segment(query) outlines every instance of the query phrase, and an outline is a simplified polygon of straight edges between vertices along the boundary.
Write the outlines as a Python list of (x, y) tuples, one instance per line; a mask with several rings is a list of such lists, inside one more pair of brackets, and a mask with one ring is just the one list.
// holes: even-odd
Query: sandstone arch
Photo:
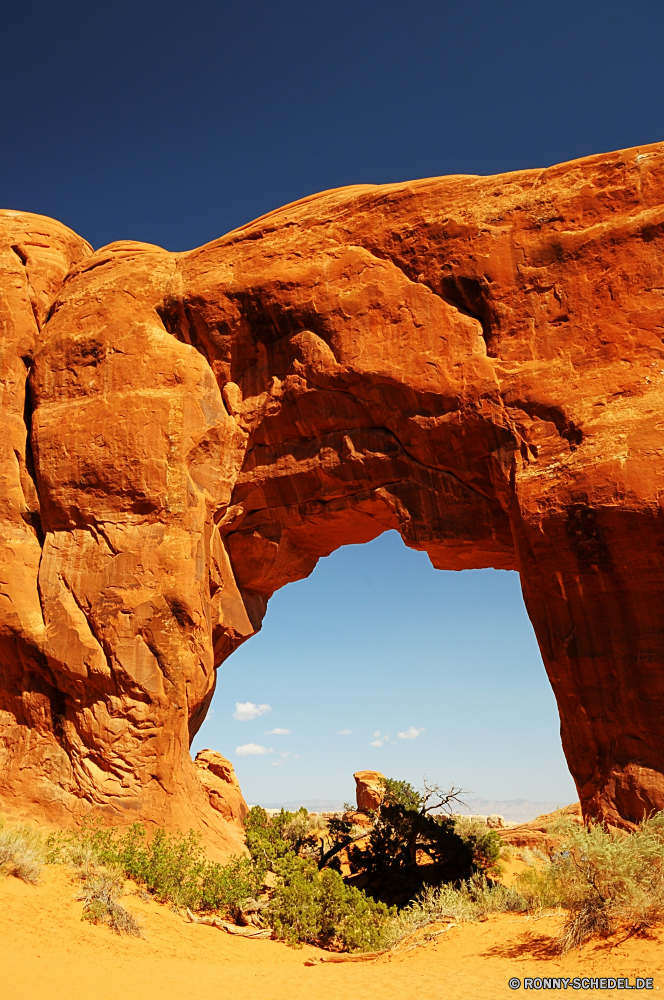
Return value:
[(392, 527), (441, 568), (515, 567), (560, 710), (563, 745), (585, 812), (627, 826), (650, 810), (664, 808), (664, 621), (662, 483), (664, 352), (664, 146), (660, 144), (497, 177), (449, 177), (392, 185), (346, 188), (303, 199), (189, 254), (125, 241), (97, 251), (53, 220), (11, 212), (2, 214), (3, 407), (0, 618), (2, 799), (59, 821), (77, 821), (93, 805), (119, 821), (136, 818), (200, 829), (217, 848), (237, 847), (239, 837), (210, 807), (188, 754), (189, 735), (199, 727), (213, 694), (215, 666), (259, 627), (269, 595), (341, 544), (367, 540)]

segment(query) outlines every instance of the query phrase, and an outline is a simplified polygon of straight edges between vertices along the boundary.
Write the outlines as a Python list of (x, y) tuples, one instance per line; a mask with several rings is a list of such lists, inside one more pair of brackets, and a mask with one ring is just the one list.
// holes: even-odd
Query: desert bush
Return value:
[[(524, 847), (515, 851), (516, 857), (523, 861), (529, 867), (537, 867), (538, 862), (548, 863), (551, 859), (550, 855), (536, 847)], [(578, 830), (577, 826), (574, 830)]]
[(469, 877), (473, 869), (473, 848), (455, 832), (453, 820), (449, 817), (428, 815), (401, 805), (384, 802), (366, 839), (348, 849), (348, 855), (352, 871), (364, 873), (372, 881), (380, 880), (384, 890), (400, 895), (416, 892), (420, 887), (418, 883), (422, 875), (417, 859), (418, 851), (423, 851), (439, 871), (439, 880), (450, 881)]
[(32, 884), (37, 882), (44, 866), (45, 860), (45, 850), (43, 838), (39, 832), (27, 826), (10, 827), (0, 820), (0, 871), (8, 875), (14, 876)]
[(408, 811), (419, 811), (423, 803), (423, 797), (411, 784), (403, 780), (384, 778), (384, 797), (383, 802), (389, 805), (395, 806), (399, 806)]
[(547, 834), (559, 836), (571, 836), (580, 829), (580, 824), (569, 816), (562, 814), (544, 825), (544, 828)]
[(245, 820), (245, 825), (248, 849), (256, 862), (260, 861), (270, 869), (278, 859), (292, 852), (297, 853), (304, 848), (314, 847), (316, 837), (306, 809), (302, 808), (295, 813), (289, 812), (283, 809), (277, 815), (270, 817), (261, 806), (253, 806)]
[(305, 809), (293, 814), (284, 810), (271, 818), (261, 807), (253, 807), (245, 821), (248, 845), (253, 858), (268, 865), (279, 879), (272, 898), (262, 915), (277, 937), (293, 945), (313, 943), (326, 948), (353, 951), (372, 951), (382, 948), (394, 913), (385, 904), (376, 902), (356, 888), (346, 885), (340, 874), (330, 869), (319, 870), (316, 861), (307, 856), (312, 827)]
[[(491, 838), (482, 841), (476, 836), (461, 837), (456, 829), (455, 819), (450, 815), (450, 804), (459, 801), (460, 790), (453, 787), (448, 792), (425, 782), (422, 794), (407, 782), (385, 779), (385, 790), (383, 800), (373, 816), (373, 826), (356, 845), (347, 833), (347, 855), (352, 873), (364, 881), (368, 891), (378, 899), (403, 906), (409, 904), (427, 883), (460, 882), (470, 877), (477, 868), (495, 870), (497, 860), (493, 855), (500, 851)], [(330, 862), (340, 868), (339, 860)], [(485, 859), (485, 850), (492, 856)], [(428, 863), (422, 863), (424, 854)]]
[(196, 833), (170, 835), (160, 828), (149, 839), (142, 824), (134, 824), (122, 835), (113, 828), (90, 825), (80, 830), (63, 832), (49, 836), (47, 843), (48, 861), (83, 866), (93, 864), (119, 869), (128, 877), (147, 888), (157, 899), (195, 910), (223, 910), (234, 916), (243, 901), (260, 891), (265, 873), (264, 866), (244, 858), (232, 858), (224, 865), (208, 860)]
[(473, 863), (475, 870), (489, 876), (498, 877), (503, 873), (499, 862), (505, 845), (497, 830), (489, 828), (487, 824), (479, 820), (462, 817), (455, 817), (454, 824), (455, 831), (470, 848), (472, 852)]
[(457, 887), (450, 884), (445, 884), (439, 887), (427, 887), (413, 902), (410, 906), (401, 911), (400, 916), (404, 926), (413, 929), (444, 920), (473, 921), (492, 913), (507, 912), (524, 912), (527, 908), (527, 901), (517, 890), (489, 881), (482, 873), (477, 873)]
[(309, 814), (307, 818), (307, 834), (316, 833), (320, 834), (326, 831), (329, 820), (322, 815), (318, 814)]
[(141, 928), (135, 917), (118, 903), (123, 894), (124, 873), (119, 869), (101, 869), (83, 876), (83, 883), (75, 898), (84, 901), (83, 918), (95, 924), (105, 923), (118, 934), (124, 933), (134, 937), (142, 936)]
[[(422, 929), (434, 924), (474, 921), (485, 918), (489, 913), (514, 912), (524, 912), (527, 908), (526, 900), (516, 890), (489, 881), (482, 873), (477, 873), (457, 887), (448, 883), (438, 887), (428, 886), (411, 904), (400, 911), (386, 931), (385, 937), (390, 940), (391, 947), (395, 948)], [(430, 939), (431, 934), (424, 936), (423, 941)], [(443, 933), (444, 929), (432, 934)]]
[(526, 899), (530, 908), (560, 906), (569, 912), (558, 943), (561, 952), (566, 952), (593, 937), (607, 935), (623, 924), (638, 930), (660, 923), (664, 918), (664, 820), (660, 814), (630, 834), (597, 826), (590, 830), (576, 829), (549, 863), (539, 869), (529, 868), (517, 879), (518, 889)]
[(350, 819), (331, 819), (328, 823), (325, 852), (321, 852), (319, 867), (329, 866), (340, 872), (345, 859), (350, 867), (351, 876), (376, 898), (403, 906), (411, 902), (427, 883), (463, 882), (477, 872), (496, 877), (501, 874), (500, 855), (503, 844), (499, 834), (484, 823), (462, 819), (451, 815), (450, 804), (460, 801), (461, 790), (453, 787), (448, 792), (425, 781), (422, 794), (406, 781), (385, 778), (382, 803), (371, 815), (373, 825), (368, 829), (353, 828)]
[(303, 859), (291, 859), (288, 870), (264, 913), (265, 919), (274, 930), (275, 936), (292, 944), (311, 943), (326, 948), (349, 951), (376, 951), (388, 946), (392, 938), (391, 927), (396, 911), (366, 896), (363, 892), (346, 884), (338, 873), (329, 869), (319, 871), (316, 865)]

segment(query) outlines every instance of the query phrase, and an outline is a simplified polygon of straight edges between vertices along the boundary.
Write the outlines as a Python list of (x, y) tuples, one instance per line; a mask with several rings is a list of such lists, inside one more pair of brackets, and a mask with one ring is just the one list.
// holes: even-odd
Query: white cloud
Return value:
[(353, 733), (353, 731), (349, 729), (343, 729), (339, 731), (338, 730), (338, 735), (349, 735)]
[(250, 743), (242, 745), (236, 747), (235, 752), (238, 756), (253, 755), (262, 755), (269, 754), (274, 752), (271, 748), (267, 748), (263, 746), (253, 743)]
[(274, 729), (266, 732), (265, 735), (289, 735), (292, 730), (285, 728), (274, 728)]
[(271, 766), (281, 766), (286, 762), (288, 758), (299, 759), (299, 755), (294, 754), (289, 751), (281, 751), (279, 755), (281, 759), (277, 760), (271, 761)]
[(380, 731), (376, 731), (374, 734), (374, 739), (370, 743), (371, 746), (376, 747), (381, 747), (385, 744), (390, 741), (390, 735), (389, 733), (381, 737)]
[(272, 711), (272, 707), (267, 704), (241, 703), (237, 702), (235, 706), (234, 718), (239, 721), (248, 721)]
[(407, 730), (398, 733), (398, 737), (402, 739), (415, 739), (426, 730), (423, 728), (417, 728), (410, 726)]

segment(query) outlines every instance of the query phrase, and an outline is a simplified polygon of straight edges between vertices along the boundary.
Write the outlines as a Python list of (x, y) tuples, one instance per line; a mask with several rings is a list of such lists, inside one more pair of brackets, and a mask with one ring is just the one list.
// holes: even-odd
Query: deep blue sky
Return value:
[[(592, 153), (664, 139), (664, 4), (659, 0), (448, 2), (208, 2), (43, 2), (1, 5), (2, 71), (0, 205), (55, 216), (98, 246), (124, 237), (156, 243), (172, 250), (190, 249), (286, 202), (326, 188), (360, 182), (387, 182), (448, 173), (487, 173), (547, 165)], [(513, 573), (439, 574), (390, 534), (367, 546), (342, 550), (321, 563), (309, 580), (291, 585), (273, 598), (263, 632), (223, 666), (213, 714), (198, 740), (232, 756), (249, 800), (352, 796), (354, 769), (374, 766), (417, 782), (422, 776), (464, 784), (485, 797), (571, 800), (575, 794), (560, 751), (555, 708)], [(271, 704), (272, 712), (243, 723), (231, 718), (235, 701)], [(261, 756), (235, 756), (235, 746), (252, 742), (274, 752)], [(375, 730), (395, 741), (371, 748)], [(410, 726), (424, 730), (415, 740), (399, 739)], [(291, 729), (289, 736), (265, 736), (274, 727)]]
[(318, 190), (358, 182), (388, 182), (449, 173), (486, 173), (547, 165), (576, 157), (663, 138), (664, 6), (660, 0), (600, 0), (456, 2), (337, 0), (312, 2), (117, 0), (108, 5), (78, 0), (38, 1), (30, 4), (4, 3), (0, 15), (3, 72), (0, 204), (58, 217), (97, 247), (120, 237), (146, 240), (173, 250), (189, 249), (282, 204)]

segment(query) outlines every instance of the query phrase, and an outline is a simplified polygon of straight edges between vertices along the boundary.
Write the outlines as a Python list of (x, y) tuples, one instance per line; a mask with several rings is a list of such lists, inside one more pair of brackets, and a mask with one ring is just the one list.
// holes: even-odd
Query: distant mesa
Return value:
[(357, 185), (302, 199), (187, 254), (125, 240), (96, 251), (59, 222), (27, 213), (0, 213), (0, 374), (3, 432), (0, 442), (0, 805), (66, 826), (95, 812), (120, 825), (135, 821), (199, 831), (219, 857), (235, 849), (239, 826), (210, 799), (211, 768), (194, 765), (188, 749), (209, 708), (219, 664), (259, 629), (270, 596), (343, 544), (365, 542), (392, 528), (440, 569), (495, 568), (519, 570), (527, 608), (560, 711), (562, 743), (584, 813), (628, 829), (646, 814), (664, 808), (664, 515), (664, 144), (656, 144), (494, 177), (454, 176), (387, 185)]
[(334, 799), (325, 799), (321, 798), (307, 799), (302, 798), (281, 802), (276, 802), (272, 801), (261, 803), (262, 807), (269, 811), (280, 811), (282, 808), (287, 811), (296, 811), (303, 807), (309, 812), (318, 813), (342, 813), (345, 804), (340, 800)]

